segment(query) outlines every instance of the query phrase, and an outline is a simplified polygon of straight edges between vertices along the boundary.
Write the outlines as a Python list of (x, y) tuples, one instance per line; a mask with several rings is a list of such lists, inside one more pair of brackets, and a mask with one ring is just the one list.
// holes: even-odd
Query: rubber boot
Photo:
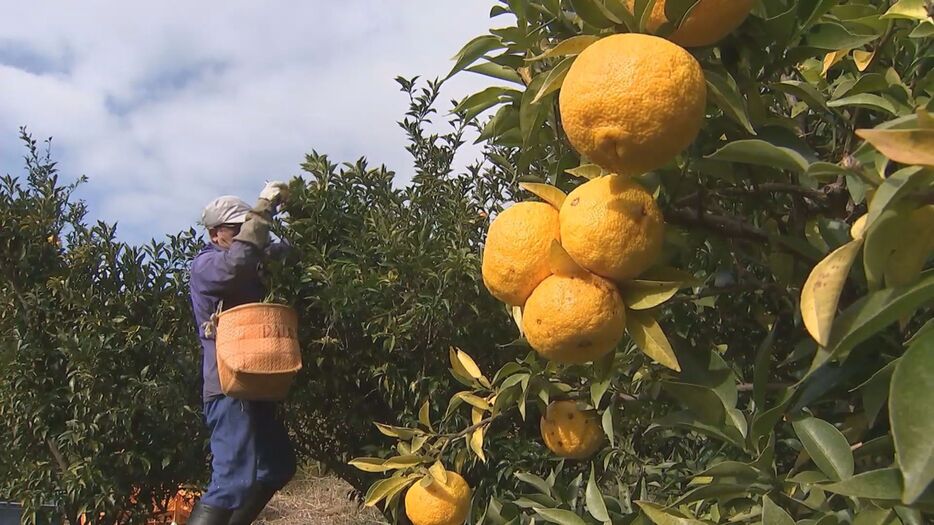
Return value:
[(260, 484), (256, 484), (252, 488), (243, 506), (234, 510), (229, 520), (228, 525), (248, 525), (253, 523), (274, 495), (276, 490), (264, 486)]
[(194, 506), (187, 522), (188, 525), (227, 525), (233, 511), (226, 509), (202, 504), (200, 501)]

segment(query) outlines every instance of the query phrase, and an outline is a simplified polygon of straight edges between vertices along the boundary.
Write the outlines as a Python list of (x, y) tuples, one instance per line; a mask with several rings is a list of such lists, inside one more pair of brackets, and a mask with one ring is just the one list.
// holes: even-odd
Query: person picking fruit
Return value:
[(276, 246), (270, 243), (269, 232), (272, 219), (287, 188), (286, 183), (274, 181), (266, 184), (253, 208), (235, 196), (220, 196), (204, 208), (201, 222), (207, 229), (211, 240), (192, 261), (190, 278), (191, 300), (203, 350), (202, 361), (204, 417), (211, 434), (212, 472), (210, 484), (190, 515), (188, 525), (245, 525), (253, 522), (274, 494), (295, 475), (296, 466), (294, 451), (285, 427), (277, 416), (275, 402), (234, 399), (223, 394), (218, 376), (215, 342), (212, 333), (212, 317), (220, 306), (227, 309), (243, 304), (262, 301), (265, 294), (258, 270), (262, 257)]

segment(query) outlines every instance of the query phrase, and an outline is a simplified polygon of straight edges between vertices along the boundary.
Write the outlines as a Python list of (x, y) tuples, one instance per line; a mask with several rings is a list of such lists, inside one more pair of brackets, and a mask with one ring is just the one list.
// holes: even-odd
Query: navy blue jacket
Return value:
[(266, 293), (259, 277), (258, 269), (261, 257), (261, 251), (253, 245), (245, 242), (234, 241), (229, 249), (225, 250), (213, 244), (206, 245), (194, 259), (191, 265), (190, 284), (191, 300), (196, 324), (202, 347), (203, 397), (205, 401), (222, 395), (218, 378), (215, 341), (205, 337), (203, 326), (216, 311), (219, 301), (223, 301), (224, 310), (243, 304), (262, 301)]

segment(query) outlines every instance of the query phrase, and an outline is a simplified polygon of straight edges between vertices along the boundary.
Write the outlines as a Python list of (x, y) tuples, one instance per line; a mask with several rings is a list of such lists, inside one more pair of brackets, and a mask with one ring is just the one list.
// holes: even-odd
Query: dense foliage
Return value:
[(398, 79), (411, 98), (411, 110), (401, 124), (408, 136), (415, 169), (412, 184), (400, 189), (393, 186), (394, 174), (383, 167), (370, 169), (363, 160), (337, 167), (325, 156), (312, 152), (302, 166), (304, 177), (292, 180), (289, 200), (283, 207), (285, 225), (279, 232), (293, 247), (293, 254), (283, 265), (268, 268), (273, 297), (299, 309), (304, 366), (288, 402), (293, 432), (303, 452), (363, 490), (367, 487), (360, 472), (346, 464), (355, 454), (387, 454), (387, 445), (372, 422), (399, 424), (414, 422), (420, 405), (430, 399), (436, 408), (452, 392), (454, 380), (447, 373), (447, 348), (457, 345), (492, 363), (505, 361), (495, 343), (508, 339), (510, 322), (505, 309), (486, 293), (479, 276), (481, 245), (487, 216), (507, 193), (507, 182), (474, 166), (468, 175), (453, 175), (451, 166), (467, 123), (453, 120), (451, 132), (439, 135), (426, 132), (438, 93), (436, 84), (418, 90), (410, 80)]
[(190, 233), (138, 248), (115, 241), (114, 228), (102, 223), (85, 224), (86, 206), (72, 197), (76, 184), (60, 185), (55, 164), (33, 139), (24, 134), (27, 150), (25, 179), (5, 176), (0, 187), (0, 269), (0, 437), (9, 453), (0, 454), (0, 499), (24, 502), (27, 520), (40, 519), (36, 512), (40, 505), (52, 505), (73, 523), (86, 512), (93, 523), (141, 522), (154, 503), (164, 502), (181, 484), (201, 480), (204, 468), (197, 376), (199, 357), (186, 293), (186, 268), (192, 240)]

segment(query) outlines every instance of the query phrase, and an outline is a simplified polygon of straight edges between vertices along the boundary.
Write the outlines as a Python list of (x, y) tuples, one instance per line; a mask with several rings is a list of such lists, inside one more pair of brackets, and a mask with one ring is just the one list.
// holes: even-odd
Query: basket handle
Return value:
[(217, 327), (219, 316), (223, 309), (223, 300), (219, 300), (216, 311), (211, 316), (209, 320), (202, 323), (201, 327), (205, 338), (210, 339), (215, 339), (216, 335)]

